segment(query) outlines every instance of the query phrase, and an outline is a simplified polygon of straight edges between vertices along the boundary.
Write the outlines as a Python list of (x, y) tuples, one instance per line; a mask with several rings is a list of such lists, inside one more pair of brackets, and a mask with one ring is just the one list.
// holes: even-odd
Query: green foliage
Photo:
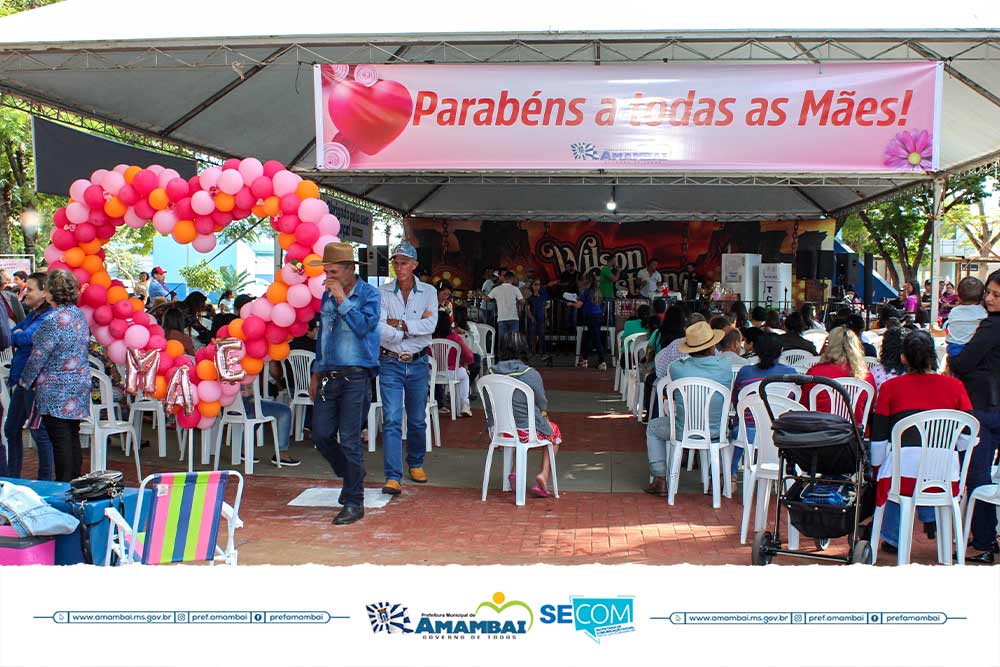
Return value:
[(220, 272), (209, 265), (207, 260), (202, 260), (197, 263), (180, 268), (179, 272), (184, 279), (189, 290), (195, 290), (200, 291), (206, 294), (213, 292), (220, 291), (224, 286), (223, 280)]
[(231, 290), (236, 294), (241, 294), (246, 287), (254, 284), (254, 280), (249, 271), (240, 271), (238, 274), (233, 266), (222, 266), (219, 271), (223, 285), (222, 290)]

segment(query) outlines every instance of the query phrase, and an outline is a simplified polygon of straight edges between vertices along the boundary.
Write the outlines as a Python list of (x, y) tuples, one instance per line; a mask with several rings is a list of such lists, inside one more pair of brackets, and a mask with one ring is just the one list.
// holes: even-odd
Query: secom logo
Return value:
[(602, 637), (626, 633), (635, 631), (634, 622), (634, 601), (632, 597), (599, 598), (572, 596), (570, 605), (543, 605), (540, 609), (540, 619), (543, 624), (566, 624), (573, 623), (575, 630), (583, 632), (599, 643)]

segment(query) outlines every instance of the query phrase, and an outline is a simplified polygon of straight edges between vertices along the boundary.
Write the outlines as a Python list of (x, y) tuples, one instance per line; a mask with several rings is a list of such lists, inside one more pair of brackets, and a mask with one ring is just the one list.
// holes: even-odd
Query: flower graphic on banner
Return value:
[(592, 143), (586, 142), (579, 142), (571, 144), (574, 159), (581, 160), (591, 159), (595, 160), (598, 159), (596, 148)]
[(932, 167), (931, 161), (933, 145), (931, 133), (926, 130), (922, 130), (918, 132), (903, 131), (899, 133), (890, 141), (885, 150), (885, 158), (884, 165), (893, 169), (912, 170), (922, 169), (926, 171)]

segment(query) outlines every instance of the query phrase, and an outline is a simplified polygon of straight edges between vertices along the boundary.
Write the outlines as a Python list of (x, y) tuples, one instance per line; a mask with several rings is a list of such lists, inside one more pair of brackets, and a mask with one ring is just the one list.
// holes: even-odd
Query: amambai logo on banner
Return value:
[(432, 611), (421, 613), (414, 628), (411, 625), (407, 607), (396, 604), (382, 603), (366, 606), (374, 633), (411, 633), (426, 639), (513, 639), (524, 635), (532, 628), (535, 620), (534, 612), (528, 604), (520, 600), (509, 600), (503, 592), (496, 592), (490, 599), (479, 602), (474, 610)]
[(601, 638), (635, 631), (634, 622), (634, 598), (630, 596), (608, 597), (604, 598), (594, 597), (570, 596), (571, 604), (563, 604), (557, 605), (547, 604), (540, 607), (540, 619), (543, 624), (573, 624), (575, 630), (584, 632), (596, 642), (600, 643)]

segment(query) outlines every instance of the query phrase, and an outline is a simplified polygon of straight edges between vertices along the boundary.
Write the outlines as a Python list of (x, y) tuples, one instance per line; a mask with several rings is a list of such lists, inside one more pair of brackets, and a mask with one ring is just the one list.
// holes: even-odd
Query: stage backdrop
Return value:
[[(448, 279), (459, 289), (478, 289), (485, 268), (508, 267), (522, 279), (534, 275), (545, 280), (555, 279), (565, 268), (567, 260), (573, 259), (580, 270), (587, 272), (600, 267), (602, 258), (620, 258), (626, 268), (621, 279), (621, 286), (636, 292), (636, 274), (651, 257), (659, 260), (659, 270), (672, 290), (677, 289), (685, 276), (683, 267), (692, 262), (698, 274), (712, 282), (720, 279), (722, 254), (729, 252), (760, 253), (764, 262), (788, 262), (795, 268), (795, 254), (800, 251), (833, 251), (835, 220), (748, 222), (652, 222), (619, 224), (590, 222), (489, 222), (465, 220), (406, 219), (406, 235), (430, 261), (435, 280)], [(821, 300), (812, 281), (796, 280), (794, 299)]]

